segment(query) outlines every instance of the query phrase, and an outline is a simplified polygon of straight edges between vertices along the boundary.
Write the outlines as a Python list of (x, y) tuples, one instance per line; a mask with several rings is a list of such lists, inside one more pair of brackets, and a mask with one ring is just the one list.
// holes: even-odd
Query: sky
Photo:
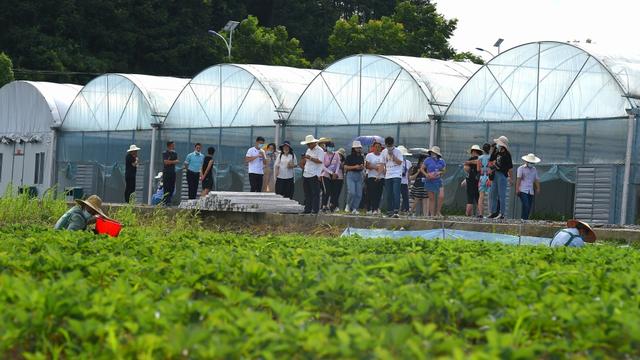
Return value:
[(502, 51), (526, 42), (547, 40), (566, 41), (578, 40), (583, 42), (587, 39), (606, 47), (630, 47), (629, 51), (640, 54), (640, 43), (634, 39), (640, 28), (640, 0), (609, 0), (603, 1), (581, 0), (434, 0), (439, 12), (447, 18), (458, 18), (458, 26), (450, 42), (453, 47), (459, 51), (470, 51), (488, 60), (492, 56), (474, 49), (478, 46), (496, 54), (498, 49), (492, 46), (498, 38), (503, 38)]

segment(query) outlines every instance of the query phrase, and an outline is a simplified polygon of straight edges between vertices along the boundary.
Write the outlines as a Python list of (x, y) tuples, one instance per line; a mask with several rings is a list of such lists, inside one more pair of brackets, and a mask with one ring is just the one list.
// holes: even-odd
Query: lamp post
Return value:
[(482, 48), (478, 47), (474, 48), (479, 51), (485, 52), (489, 54), (492, 58), (496, 56), (491, 52)]
[(208, 30), (208, 34), (215, 35), (221, 38), (224, 42), (227, 48), (228, 52), (228, 58), (229, 62), (231, 62), (231, 58), (232, 40), (233, 32), (237, 27), (240, 23), (237, 21), (230, 21), (224, 26), (223, 31), (229, 32), (229, 41), (227, 41), (225, 37), (219, 33), (213, 30)]
[(505, 39), (499, 38), (494, 44), (493, 46), (497, 48), (497, 52), (499, 56), (500, 53), (500, 47), (504, 40)]

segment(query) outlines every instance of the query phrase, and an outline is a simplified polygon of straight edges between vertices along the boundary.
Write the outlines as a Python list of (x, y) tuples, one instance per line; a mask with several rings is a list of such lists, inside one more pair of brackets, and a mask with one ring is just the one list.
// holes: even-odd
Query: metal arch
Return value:
[(572, 88), (577, 79), (579, 78), (582, 73), (582, 71), (591, 57), (591, 55), (589, 55), (583, 64), (570, 84), (558, 102), (556, 106), (551, 114), (547, 120), (548, 120), (552, 119), (560, 105), (561, 105), (564, 99), (569, 92)]
[(347, 125), (350, 125), (349, 121), (340, 104), (337, 100), (334, 93), (333, 92), (326, 81), (322, 75), (321, 73), (320, 75), (319, 75), (322, 80), (333, 98), (336, 104), (340, 110), (347, 123)]
[[(190, 89), (193, 94), (205, 117), (213, 129), (213, 127), (215, 127), (214, 123), (213, 123), (208, 115), (208, 114), (202, 103), (196, 94), (191, 84), (188, 84), (187, 87)], [(176, 103), (179, 98), (179, 97), (174, 101), (174, 105)], [(187, 89), (185, 88), (183, 91)], [(181, 93), (180, 95), (182, 95), (182, 91)], [(173, 104), (172, 107), (173, 109)], [(167, 117), (168, 119), (168, 114)]]
[[(254, 77), (253, 81), (247, 89), (245, 94), (234, 115), (232, 119), (227, 126), (227, 127), (231, 127), (244, 103), (249, 94), (251, 90), (251, 89), (257, 80), (258, 79)], [(220, 127), (222, 128), (222, 123)]]
[[(118, 121), (116, 125), (113, 130), (116, 131), (121, 121), (125, 111), (127, 107), (128, 106), (133, 94), (136, 89), (135, 85), (131, 90), (126, 102), (118, 118)], [(137, 124), (136, 127), (137, 129)]]
[(383, 98), (378, 107), (371, 118), (369, 122), (369, 124), (373, 124), (373, 121), (377, 115), (377, 114), (382, 106), (385, 102), (388, 96), (392, 90), (397, 80), (404, 70), (402, 68), (398, 69), (398, 73), (395, 78), (384, 97)]
[(522, 120), (524, 120), (524, 118), (516, 107), (509, 95), (506, 92), (502, 86), (502, 85), (497, 79), (489, 67), (487, 69), (498, 85), (499, 89), (503, 92), (509, 101), (509, 102), (513, 107)]

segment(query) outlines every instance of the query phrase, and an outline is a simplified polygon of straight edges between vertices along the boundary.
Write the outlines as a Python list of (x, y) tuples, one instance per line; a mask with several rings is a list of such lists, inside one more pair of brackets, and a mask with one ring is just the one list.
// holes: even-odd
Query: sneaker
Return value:
[(492, 219), (496, 218), (501, 214), (497, 213), (493, 213), (487, 218)]
[(372, 215), (373, 213), (374, 212), (370, 210), (365, 213), (368, 215)]
[(504, 214), (498, 214), (500, 215), (494, 218), (495, 219), (501, 220), (505, 219), (505, 218)]
[(353, 210), (351, 213), (354, 215), (359, 215), (359, 214), (358, 210)]
[(394, 218), (399, 218), (400, 217), (398, 213), (395, 213), (391, 216)]

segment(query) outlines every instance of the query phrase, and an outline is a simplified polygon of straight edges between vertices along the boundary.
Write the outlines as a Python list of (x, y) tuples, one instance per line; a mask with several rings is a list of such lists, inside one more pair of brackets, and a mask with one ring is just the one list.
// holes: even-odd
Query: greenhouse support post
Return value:
[(152, 197), (154, 193), (154, 186), (153, 182), (155, 177), (154, 172), (155, 174), (155, 162), (154, 157), (156, 153), (158, 124), (154, 124), (152, 127), (151, 151), (149, 161), (149, 167), (148, 190), (148, 197), (147, 201), (148, 205), (152, 205)]
[(631, 171), (631, 161), (633, 146), (632, 147), (635, 128), (636, 114), (630, 114), (628, 120), (627, 143), (625, 159), (624, 178), (622, 196), (620, 218), (620, 224), (622, 225), (626, 224), (627, 220), (627, 212), (629, 192), (630, 175)]
[(51, 143), (49, 153), (49, 157), (48, 161), (49, 165), (49, 182), (44, 186), (51, 188), (56, 184), (56, 165), (55, 158), (56, 160), (57, 141), (58, 133), (56, 128), (51, 128)]
[(429, 142), (429, 148), (433, 147), (435, 142), (434, 140), (435, 136), (436, 119), (435, 116), (431, 116), (429, 117), (430, 121), (430, 125)]

